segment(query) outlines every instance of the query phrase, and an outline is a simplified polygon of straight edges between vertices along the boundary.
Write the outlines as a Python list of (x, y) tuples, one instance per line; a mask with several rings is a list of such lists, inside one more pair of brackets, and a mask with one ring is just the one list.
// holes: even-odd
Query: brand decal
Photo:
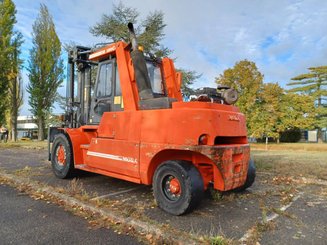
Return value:
[(87, 155), (92, 156), (103, 158), (114, 160), (126, 162), (133, 163), (138, 163), (138, 160), (134, 158), (130, 157), (121, 156), (109, 154), (102, 153), (90, 151), (87, 151)]
[(229, 119), (227, 120), (232, 121), (240, 121), (240, 119), (238, 115), (229, 115)]

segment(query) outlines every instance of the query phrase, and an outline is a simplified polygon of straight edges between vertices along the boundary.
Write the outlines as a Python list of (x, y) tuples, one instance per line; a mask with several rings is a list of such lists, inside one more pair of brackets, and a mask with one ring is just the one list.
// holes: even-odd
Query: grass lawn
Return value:
[(268, 145), (268, 150), (265, 150), (266, 148), (265, 144), (251, 144), (251, 153), (256, 165), (258, 171), (262, 171), (271, 172), (286, 176), (303, 176), (323, 179), (327, 180), (327, 144), (313, 144), (298, 143), (294, 144), (272, 144)]
[(8, 142), (6, 143), (0, 142), (0, 148), (20, 147), (31, 149), (46, 149), (47, 147), (47, 141), (19, 141), (15, 142)]
[(292, 151), (327, 151), (327, 143), (318, 144), (316, 143), (282, 143), (278, 144), (274, 143), (269, 143), (266, 147), (266, 144), (262, 143), (252, 143), (251, 145), (251, 149), (254, 150), (273, 150)]

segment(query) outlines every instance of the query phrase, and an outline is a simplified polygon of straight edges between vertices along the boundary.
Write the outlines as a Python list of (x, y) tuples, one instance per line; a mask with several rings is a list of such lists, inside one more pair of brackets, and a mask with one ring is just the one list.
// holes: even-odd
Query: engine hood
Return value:
[(239, 112), (240, 112), (238, 108), (238, 107), (230, 105), (213, 103), (207, 102), (192, 101), (190, 102), (173, 102), (172, 105), (172, 109), (188, 109), (186, 108), (193, 109), (207, 109), (224, 111)]

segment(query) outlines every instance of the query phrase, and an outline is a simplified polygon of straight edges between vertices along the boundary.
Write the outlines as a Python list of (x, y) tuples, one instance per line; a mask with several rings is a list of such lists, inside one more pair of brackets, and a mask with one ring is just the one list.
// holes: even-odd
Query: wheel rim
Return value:
[(166, 198), (171, 201), (177, 201), (181, 196), (182, 190), (181, 185), (179, 181), (175, 176), (171, 175), (168, 175), (164, 177), (162, 184), (163, 191), (165, 195)]
[(56, 157), (57, 161), (56, 161), (59, 166), (63, 167), (66, 163), (66, 151), (63, 145), (59, 145), (59, 146), (56, 151)]

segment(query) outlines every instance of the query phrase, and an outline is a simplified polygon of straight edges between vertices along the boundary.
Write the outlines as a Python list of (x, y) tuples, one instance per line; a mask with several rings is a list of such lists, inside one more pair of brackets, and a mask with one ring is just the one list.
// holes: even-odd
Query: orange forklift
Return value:
[(173, 215), (180, 215), (190, 211), (200, 203), (204, 192), (211, 186), (218, 191), (243, 190), (253, 185), (255, 177), (255, 168), (250, 156), (250, 148), (248, 144), (245, 117), (234, 104), (237, 100), (237, 93), (232, 89), (225, 87), (206, 91), (193, 101), (183, 103), (181, 89), (181, 74), (175, 70), (173, 60), (165, 57), (161, 59), (145, 55), (138, 45), (133, 25), (129, 22), (130, 44), (121, 41), (96, 49), (78, 46), (69, 52), (68, 62), (70, 74), (67, 89), (67, 104), (65, 120), (62, 127), (49, 128), (48, 146), (49, 156), (54, 174), (59, 178), (68, 178), (73, 176), (77, 169), (96, 173), (140, 184), (152, 185), (155, 199), (160, 208)]

